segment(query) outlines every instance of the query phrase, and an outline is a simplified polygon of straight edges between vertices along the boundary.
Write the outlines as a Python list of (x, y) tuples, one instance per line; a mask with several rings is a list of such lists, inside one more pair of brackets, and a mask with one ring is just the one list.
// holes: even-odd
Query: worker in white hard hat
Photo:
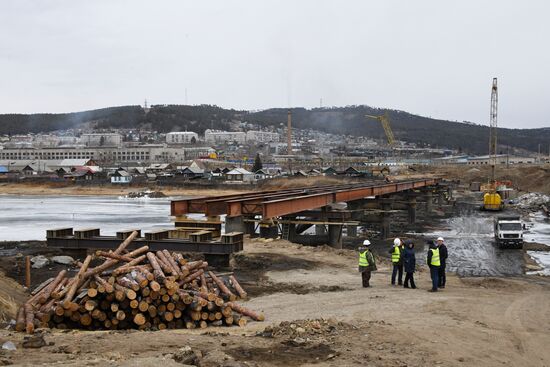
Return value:
[(439, 250), (440, 262), (440, 266), (438, 272), (438, 288), (445, 288), (446, 284), (446, 261), (448, 257), (448, 251), (443, 237), (438, 237), (436, 241)]
[(366, 288), (371, 286), (370, 285), (371, 272), (376, 270), (376, 266), (375, 259), (370, 249), (371, 244), (369, 240), (364, 240), (362, 244), (358, 247), (359, 255), (359, 265), (358, 269), (362, 276), (362, 286)]
[(398, 278), (398, 285), (403, 285), (402, 279), (403, 277), (403, 255), (404, 247), (403, 242), (398, 238), (394, 238), (393, 245), (389, 252), (391, 254), (391, 258), (393, 266), (391, 281), (391, 285), (395, 285), (396, 277)]

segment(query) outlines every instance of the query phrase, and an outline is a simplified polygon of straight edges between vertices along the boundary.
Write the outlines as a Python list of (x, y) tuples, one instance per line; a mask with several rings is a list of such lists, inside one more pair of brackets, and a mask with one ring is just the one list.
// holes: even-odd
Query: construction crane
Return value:
[(489, 139), (489, 151), (490, 173), (488, 189), (484, 196), (483, 210), (501, 210), (503, 207), (501, 196), (497, 192), (497, 183), (495, 175), (497, 160), (497, 121), (498, 97), (497, 78), (493, 78), (491, 93), (490, 120)]
[(378, 116), (370, 115), (364, 115), (368, 118), (376, 119), (380, 121), (383, 127), (386, 136), (388, 141), (388, 145), (392, 148), (395, 144), (395, 140), (393, 132), (391, 128), (389, 116), (387, 111), (382, 115)]

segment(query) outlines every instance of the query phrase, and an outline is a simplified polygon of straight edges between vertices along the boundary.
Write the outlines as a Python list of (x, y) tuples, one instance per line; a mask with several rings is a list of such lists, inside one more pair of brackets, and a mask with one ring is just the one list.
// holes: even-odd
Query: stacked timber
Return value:
[(207, 262), (202, 260), (189, 262), (180, 254), (167, 251), (150, 252), (147, 245), (129, 252), (125, 250), (136, 236), (134, 231), (114, 252), (97, 251), (95, 257), (105, 259), (99, 266), (89, 267), (94, 258), (91, 254), (81, 263), (77, 275), (68, 278), (66, 270), (62, 270), (56, 277), (40, 285), (27, 302), (19, 309), (16, 322), (16, 330), (31, 333), (38, 327), (69, 329), (129, 329), (156, 330), (180, 328), (205, 328), (209, 326), (245, 326), (248, 319), (263, 321), (264, 316), (240, 305), (234, 301), (247, 298), (247, 294), (232, 274), (227, 277), (209, 271)]

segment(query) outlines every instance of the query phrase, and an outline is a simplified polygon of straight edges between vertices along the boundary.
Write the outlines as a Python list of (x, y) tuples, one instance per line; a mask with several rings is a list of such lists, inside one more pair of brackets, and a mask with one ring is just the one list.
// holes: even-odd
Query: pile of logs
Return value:
[(16, 330), (31, 333), (38, 327), (89, 329), (121, 329), (136, 328), (146, 330), (160, 330), (168, 328), (205, 328), (209, 325), (218, 326), (245, 325), (248, 318), (263, 322), (264, 316), (241, 306), (235, 302), (238, 298), (244, 299), (248, 296), (233, 275), (225, 277), (208, 270), (208, 263), (204, 261), (187, 262), (181, 254), (167, 251), (149, 252), (147, 245), (129, 252), (126, 248), (138, 234), (134, 231), (114, 252), (97, 251), (95, 257), (106, 259), (97, 267), (90, 267), (94, 255), (87, 256), (74, 277), (67, 277), (67, 271), (63, 270), (54, 278), (42, 284), (31, 298), (19, 309), (16, 322)]

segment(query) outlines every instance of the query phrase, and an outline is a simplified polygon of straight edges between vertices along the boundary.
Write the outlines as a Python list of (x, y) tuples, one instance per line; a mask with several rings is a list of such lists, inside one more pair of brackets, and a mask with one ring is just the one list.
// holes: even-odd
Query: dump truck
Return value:
[(494, 234), (497, 245), (501, 248), (521, 249), (523, 246), (523, 227), (520, 215), (511, 215), (507, 216), (497, 216), (494, 220)]

